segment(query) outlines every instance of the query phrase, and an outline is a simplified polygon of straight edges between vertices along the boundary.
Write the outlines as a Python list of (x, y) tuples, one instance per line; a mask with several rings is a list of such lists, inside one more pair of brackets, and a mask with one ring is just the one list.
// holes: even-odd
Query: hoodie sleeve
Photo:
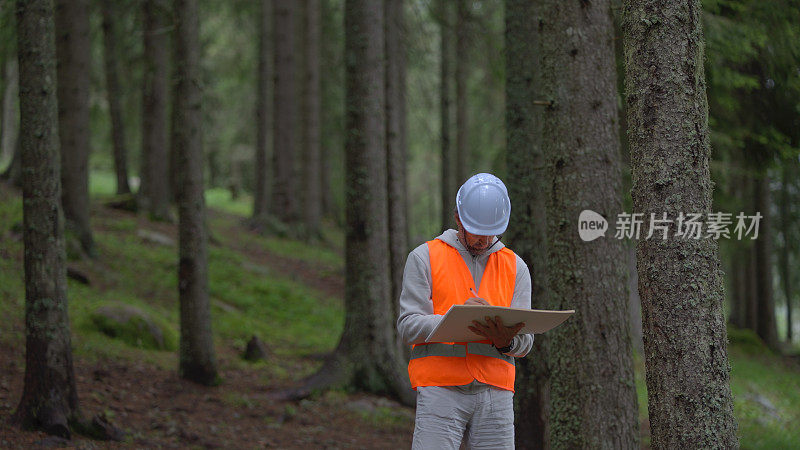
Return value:
[[(529, 270), (525, 262), (516, 254), (517, 266), (517, 272), (513, 297), (510, 307), (531, 309), (531, 301), (532, 285)], [(533, 346), (534, 334), (521, 334), (514, 337), (510, 351), (505, 354), (516, 357), (522, 357), (527, 355)]]
[(431, 297), (431, 278), (430, 261), (427, 244), (422, 244), (410, 253), (405, 266), (399, 304), (399, 316), (397, 322), (397, 328), (400, 336), (407, 345), (424, 343), (426, 338), (438, 324), (443, 316), (439, 315), (434, 315)]

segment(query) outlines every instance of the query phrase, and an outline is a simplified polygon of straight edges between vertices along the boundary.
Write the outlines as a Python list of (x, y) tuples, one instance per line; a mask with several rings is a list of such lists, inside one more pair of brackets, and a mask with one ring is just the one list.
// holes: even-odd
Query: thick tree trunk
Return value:
[(455, 77), (456, 93), (456, 136), (455, 163), (456, 167), (455, 182), (457, 187), (468, 178), (468, 165), (470, 148), (468, 140), (469, 136), (467, 85), (467, 75), (470, 62), (468, 58), (469, 45), (468, 38), (469, 5), (468, 0), (457, 0), (456, 35)]
[(298, 194), (295, 170), (295, 155), (298, 151), (297, 138), (298, 107), (299, 101), (296, 83), (297, 73), (295, 54), (295, 25), (297, 13), (297, 2), (293, 0), (273, 0), (274, 58), (275, 71), (274, 86), (274, 121), (273, 175), (272, 206), (276, 217), (283, 222), (291, 223), (297, 219), (297, 203)]
[(442, 206), (441, 217), (443, 230), (453, 227), (453, 209), (455, 205), (456, 170), (451, 139), (451, 111), (452, 107), (451, 84), (451, 71), (453, 55), (452, 48), (452, 36), (453, 30), (451, 0), (439, 0), (438, 5), (440, 17), (440, 120), (441, 146), (441, 202)]
[(170, 182), (170, 165), (164, 162), (171, 160), (167, 132), (167, 115), (169, 60), (170, 31), (169, 9), (164, 0), (144, 0), (143, 5), (144, 29), (143, 33), (144, 61), (142, 110), (142, 140), (139, 200), (154, 220), (168, 220), (170, 216), (169, 205), (173, 194)]
[(320, 75), (320, 5), (319, 0), (304, 0), (304, 27), (303, 40), (304, 58), (302, 108), (303, 117), (302, 124), (302, 139), (304, 162), (303, 166), (304, 210), (304, 222), (308, 235), (314, 237), (319, 236), (322, 212), (320, 141), (321, 126), (320, 122), (321, 108)]
[[(385, 0), (385, 25), (386, 76), (385, 86), (386, 92), (386, 138), (388, 201), (388, 233), (390, 256), (390, 269), (392, 309), (392, 317), (399, 317), (399, 300), (405, 263), (409, 251), (407, 218), (408, 214), (406, 174), (407, 150), (405, 146), (405, 53), (403, 0)], [(397, 336), (398, 349), (402, 351), (409, 349)]]
[(104, 43), (104, 55), (107, 89), (107, 97), (111, 122), (112, 140), (115, 171), (117, 183), (116, 194), (130, 194), (131, 190), (128, 181), (127, 150), (122, 109), (122, 91), (120, 87), (116, 49), (116, 20), (114, 8), (115, 0), (102, 0), (102, 24)]
[[(640, 294), (642, 306), (651, 442), (652, 448), (738, 448), (730, 387), (726, 329), (723, 314), (723, 289), (717, 241), (710, 239), (685, 239), (673, 237), (677, 227), (674, 222), (669, 226), (670, 236), (666, 241), (656, 237), (638, 240), (637, 254)], [(625, 0), (624, 35), (628, 118), (633, 180), (632, 194), (635, 212), (660, 218), (664, 212), (673, 221), (680, 212), (709, 214), (712, 207), (712, 185), (709, 168), (710, 153), (700, 0), (667, 3), (648, 0)]]
[(760, 222), (758, 238), (754, 241), (756, 256), (756, 279), (758, 287), (757, 305), (758, 311), (756, 326), (756, 332), (769, 348), (776, 349), (778, 344), (775, 315), (773, 288), (772, 251), (772, 224), (770, 206), (769, 178), (765, 169), (762, 175), (755, 178), (755, 210), (761, 214), (762, 218)]
[(180, 302), (180, 362), (179, 371), (182, 377), (201, 384), (211, 385), (217, 382), (217, 372), (211, 324), (208, 290), (207, 245), (207, 231), (205, 227), (205, 217), (201, 123), (201, 98), (199, 72), (200, 68), (198, 14), (196, 0), (175, 0), (176, 35), (175, 44), (175, 65), (178, 74), (173, 99), (174, 110), (172, 128), (172, 139), (173, 151), (177, 156), (180, 178), (178, 196), (179, 222), (179, 269), (178, 278)]
[(70, 422), (79, 417), (78, 399), (73, 369), (66, 289), (65, 247), (63, 234), (64, 220), (60, 206), (59, 147), (53, 9), (50, 0), (19, 0), (17, 4), (17, 34), (19, 53), (21, 133), (23, 186), (24, 257), (26, 300), (25, 314), (26, 332), (26, 367), (23, 394), (13, 420), (27, 428), (37, 428), (66, 438), (70, 438)]
[(257, 56), (258, 64), (256, 106), (256, 126), (255, 183), (253, 219), (260, 220), (270, 213), (270, 166), (269, 162), (271, 138), (273, 132), (272, 123), (272, 88), (273, 82), (272, 61), (272, 0), (260, 0), (258, 33), (259, 37), (258, 52)]
[(345, 301), (346, 313), (344, 332), (335, 352), (318, 373), (308, 379), (306, 385), (293, 393), (295, 397), (307, 396), (317, 388), (348, 386), (369, 392), (390, 394), (412, 404), (414, 397), (405, 371), (395, 349), (394, 328), (390, 295), (386, 175), (385, 124), (384, 14), (382, 1), (364, 0), (347, 0), (345, 4), (346, 118), (346, 277)]
[(2, 100), (2, 122), (0, 122), (0, 168), (6, 162), (13, 161), (18, 139), (19, 129), (18, 91), (19, 83), (18, 62), (16, 58), (9, 58), (5, 63), (3, 76), (4, 84)]
[(66, 221), (66, 226), (79, 240), (83, 251), (90, 255), (94, 253), (93, 235), (90, 226), (88, 171), (89, 149), (89, 101), (90, 65), (89, 0), (55, 0), (56, 12), (55, 16), (57, 61), (59, 126), (61, 153), (62, 204)]
[[(546, 218), (545, 203), (546, 184), (541, 169), (545, 162), (540, 144), (542, 107), (535, 104), (540, 84), (536, 50), (538, 43), (534, 4), (525, 0), (505, 0), (506, 45), (506, 111), (508, 187), (514, 210), (505, 239), (518, 255), (529, 265), (532, 281), (532, 308), (544, 309), (548, 303)], [(549, 404), (546, 344), (548, 336), (540, 335), (535, 338), (534, 348), (528, 357), (517, 360), (515, 436), (517, 447), (528, 449), (547, 449), (549, 431), (547, 427)]]
[(576, 231), (576, 221), (582, 210), (590, 209), (610, 219), (622, 210), (616, 79), (614, 62), (613, 29), (609, 0), (587, 3), (550, 1), (536, 3), (532, 17), (537, 19), (541, 96), (554, 103), (543, 110), (541, 144), (546, 161), (545, 177), (548, 188), (546, 199), (549, 286), (548, 309), (576, 309), (576, 315), (549, 334), (548, 363), (550, 374), (549, 444), (555, 448), (639, 448), (639, 431), (628, 313), (626, 256), (622, 241), (609, 237), (590, 242), (581, 242)]

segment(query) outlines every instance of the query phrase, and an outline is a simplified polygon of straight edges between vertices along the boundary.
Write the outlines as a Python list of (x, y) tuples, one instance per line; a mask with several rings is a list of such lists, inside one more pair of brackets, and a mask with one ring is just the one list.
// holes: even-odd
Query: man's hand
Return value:
[(490, 303), (486, 300), (482, 298), (476, 297), (471, 297), (465, 301), (464, 305), (485, 306), (490, 306)]
[(498, 348), (509, 346), (513, 338), (525, 325), (523, 322), (510, 327), (504, 326), (501, 318), (496, 315), (493, 321), (489, 316), (486, 316), (486, 326), (477, 321), (473, 321), (473, 326), (467, 327), (472, 331), (492, 341), (493, 345)]

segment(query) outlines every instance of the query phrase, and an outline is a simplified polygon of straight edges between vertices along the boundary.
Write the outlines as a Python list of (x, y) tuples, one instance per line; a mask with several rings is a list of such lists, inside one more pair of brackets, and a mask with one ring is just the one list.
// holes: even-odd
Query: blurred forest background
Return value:
[[(337, 391), (295, 404), (268, 400), (261, 386), (290, 387), (301, 377), (316, 373), (323, 363), (320, 355), (333, 351), (343, 329), (348, 222), (347, 111), (346, 7), (344, 0), (268, 1), (198, 0), (195, 85), (201, 106), (197, 128), (209, 235), (208, 270), (212, 323), (224, 390), (216, 394), (193, 390), (163, 374), (177, 366), (178, 328), (176, 257), (178, 212), (173, 193), (180, 190), (182, 165), (170, 151), (170, 127), (177, 123), (173, 87), (185, 62), (172, 53), (175, 25), (171, 3), (160, 0), (57, 1), (56, 47), (72, 45), (85, 63), (63, 78), (59, 55), (59, 107), (71, 95), (84, 96), (87, 122), (69, 138), (80, 155), (62, 162), (64, 191), (86, 189), (91, 203), (64, 204), (71, 321), (81, 403), (130, 430), (138, 444), (202, 444), (214, 414), (243, 410), (240, 430), (220, 431), (213, 445), (339, 446), (355, 437), (340, 431), (355, 427), (367, 437), (350, 445), (381, 448), (388, 438), (408, 443), (414, 419), (399, 403)], [(702, 9), (714, 211), (763, 215), (757, 240), (720, 239), (725, 312), (731, 346), (732, 386), (741, 442), (744, 448), (789, 448), (800, 444), (796, 423), (800, 416), (800, 336), (800, 46), (800, 5), (797, 1), (703, 0)], [(388, 291), (395, 297), (406, 252), (452, 225), (452, 203), (458, 186), (472, 173), (487, 172), (509, 179), (507, 99), (516, 94), (507, 84), (507, 2), (500, 0), (406, 0), (386, 3), (397, 16), (395, 41), (386, 36), (387, 75), (398, 74), (385, 98), (397, 122), (387, 136), (389, 201), (384, 205), (391, 243)], [(12, 415), (22, 391), (24, 312), (19, 87), (16, 8), (13, 1), (0, 2), (0, 174), (0, 305), (3, 349), (2, 418)], [(625, 241), (620, 265), (626, 272), (642, 445), (649, 443), (642, 335), (634, 242)], [(633, 211), (631, 161), (627, 137), (621, 0), (612, 2), (621, 168), (620, 213)], [(176, 396), (175, 403), (192, 410), (193, 395), (216, 396), (215, 408), (203, 420), (183, 411), (117, 398), (115, 379), (136, 383), (147, 376), (159, 381), (152, 399)], [(254, 335), (269, 356), (257, 364), (239, 359)], [(123, 328), (132, 314), (161, 331), (143, 339), (140, 327)], [(285, 425), (295, 422), (312, 440), (303, 443)], [(0, 437), (17, 446), (23, 443), (5, 427)], [(69, 79), (77, 94), (62, 93), (61, 79)], [(62, 42), (65, 29), (83, 38)], [(274, 437), (256, 436), (265, 422)], [(65, 118), (61, 118), (61, 150), (65, 151)]]

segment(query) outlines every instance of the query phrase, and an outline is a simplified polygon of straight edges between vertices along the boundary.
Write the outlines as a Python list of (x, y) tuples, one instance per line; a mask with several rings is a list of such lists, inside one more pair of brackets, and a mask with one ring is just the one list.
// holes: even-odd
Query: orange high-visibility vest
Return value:
[[(475, 380), (507, 390), (514, 391), (515, 368), (514, 358), (498, 352), (488, 339), (479, 342), (433, 343), (413, 345), (408, 369), (411, 383), (414, 390), (419, 386), (449, 386), (466, 385)], [(475, 288), (473, 278), (458, 250), (440, 240), (427, 241), (430, 256), (432, 287), (431, 299), (433, 303), (434, 314), (444, 315), (452, 305), (461, 304), (474, 295), (469, 290)], [(504, 248), (490, 255), (477, 294), (496, 306), (511, 306), (516, 278), (516, 256), (510, 249)]]

